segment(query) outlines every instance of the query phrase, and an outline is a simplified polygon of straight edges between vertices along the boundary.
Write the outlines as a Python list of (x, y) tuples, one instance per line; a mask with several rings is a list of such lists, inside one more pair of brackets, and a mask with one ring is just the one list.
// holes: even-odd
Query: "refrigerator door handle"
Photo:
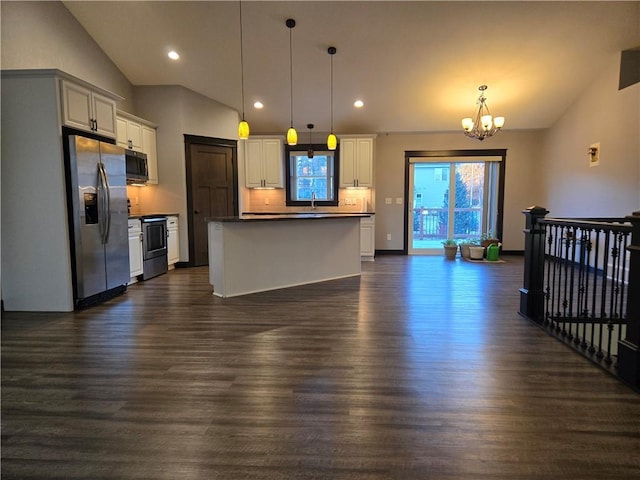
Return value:
[(98, 173), (99, 181), (98, 190), (99, 212), (99, 224), (102, 244), (106, 244), (108, 240), (109, 228), (109, 195), (107, 179), (103, 164), (99, 161), (98, 166)]
[(97, 165), (97, 183), (98, 183), (96, 188), (97, 192), (98, 210), (98, 225), (101, 239), (101, 243), (104, 244), (104, 231), (105, 227), (104, 222), (104, 212), (106, 207), (105, 203), (104, 192), (104, 187), (102, 166), (100, 162)]
[(110, 188), (108, 180), (108, 175), (105, 168), (103, 163), (100, 163), (103, 174), (103, 178), (104, 192), (106, 202), (106, 207), (104, 239), (104, 244), (108, 243), (111, 223), (111, 207)]

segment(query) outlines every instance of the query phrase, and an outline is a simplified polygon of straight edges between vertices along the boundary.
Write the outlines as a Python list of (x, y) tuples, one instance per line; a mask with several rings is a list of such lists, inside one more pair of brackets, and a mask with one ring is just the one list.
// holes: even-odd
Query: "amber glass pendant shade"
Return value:
[(337, 137), (332, 133), (328, 135), (327, 142), (327, 146), (329, 150), (336, 150), (337, 146)]
[(297, 145), (297, 143), (298, 137), (296, 129), (292, 127), (288, 129), (287, 134), (287, 144), (291, 146), (293, 146)]
[(243, 120), (239, 123), (238, 128), (238, 135), (239, 139), (245, 140), (248, 139), (250, 132), (250, 128), (248, 123), (244, 120)]

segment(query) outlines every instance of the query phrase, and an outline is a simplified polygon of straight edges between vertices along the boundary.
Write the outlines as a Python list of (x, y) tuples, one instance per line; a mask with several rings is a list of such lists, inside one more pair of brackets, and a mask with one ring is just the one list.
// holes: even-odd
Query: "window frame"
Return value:
[[(285, 170), (286, 206), (311, 206), (311, 200), (296, 200), (292, 198), (292, 172), (291, 157), (292, 153), (301, 153), (305, 154), (309, 148), (309, 145), (303, 145), (299, 144), (294, 146), (285, 145), (285, 152), (284, 156)], [(340, 170), (339, 155), (339, 147), (332, 151), (327, 148), (326, 144), (312, 144), (311, 147), (315, 153), (323, 154), (330, 153), (333, 155), (333, 184), (331, 188), (334, 200), (315, 200), (315, 206), (333, 206), (337, 207), (339, 204), (339, 174)]]

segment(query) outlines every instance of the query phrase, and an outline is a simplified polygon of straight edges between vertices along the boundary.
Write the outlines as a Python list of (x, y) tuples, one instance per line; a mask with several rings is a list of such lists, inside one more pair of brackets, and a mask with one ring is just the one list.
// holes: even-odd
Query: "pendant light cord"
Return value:
[[(293, 26), (289, 27), (290, 35), (290, 112), (291, 124), (291, 128), (293, 128), (293, 82), (292, 59), (292, 32)], [(295, 26), (295, 22), (293, 25)]]
[(242, 120), (245, 121), (245, 110), (244, 87), (244, 71), (243, 48), (243, 39), (242, 16), (242, 3), (240, 0), (239, 5), (240, 32), (240, 47), (241, 53), (240, 51), (241, 65), (241, 91), (242, 113)]
[(330, 85), (331, 85), (330, 89), (331, 103), (330, 107), (331, 113), (331, 122), (330, 133), (333, 133), (333, 55), (331, 52), (330, 57), (330, 68), (331, 80)]

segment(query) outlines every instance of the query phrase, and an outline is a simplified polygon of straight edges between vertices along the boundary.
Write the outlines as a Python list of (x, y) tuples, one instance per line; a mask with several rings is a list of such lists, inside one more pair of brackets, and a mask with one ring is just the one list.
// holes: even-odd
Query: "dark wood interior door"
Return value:
[(235, 141), (185, 135), (187, 180), (187, 194), (189, 234), (189, 265), (194, 266), (208, 265), (208, 235), (206, 217), (216, 217), (233, 216), (238, 214), (237, 205), (237, 146)]

